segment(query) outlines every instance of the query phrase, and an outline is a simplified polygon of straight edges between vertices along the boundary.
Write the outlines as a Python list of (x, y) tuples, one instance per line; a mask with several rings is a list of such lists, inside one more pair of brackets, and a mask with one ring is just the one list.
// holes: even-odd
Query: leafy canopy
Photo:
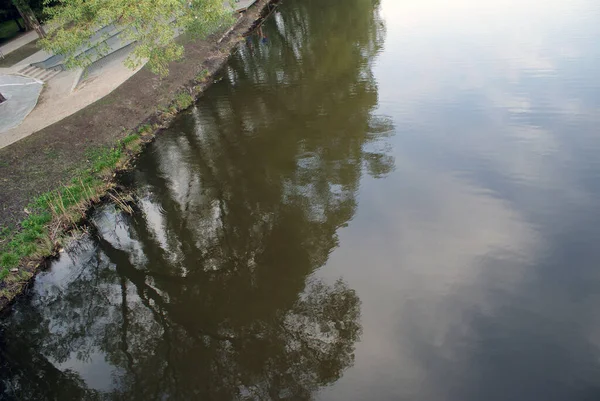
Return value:
[[(135, 41), (135, 45), (126, 62), (127, 67), (134, 68), (146, 60), (152, 71), (162, 75), (168, 74), (167, 66), (169, 62), (180, 59), (183, 55), (183, 46), (175, 41), (177, 34), (184, 32), (193, 37), (205, 36), (232, 22), (232, 11), (223, 0), (58, 0), (44, 0), (48, 6), (46, 10), (50, 18), (48, 25), (48, 36), (41, 41), (42, 48), (52, 54), (63, 55), (66, 68), (85, 67), (110, 50), (110, 41), (118, 41), (123, 45)], [(92, 47), (91, 51), (81, 52), (88, 47)], [(120, 31), (118, 39), (113, 35)]]

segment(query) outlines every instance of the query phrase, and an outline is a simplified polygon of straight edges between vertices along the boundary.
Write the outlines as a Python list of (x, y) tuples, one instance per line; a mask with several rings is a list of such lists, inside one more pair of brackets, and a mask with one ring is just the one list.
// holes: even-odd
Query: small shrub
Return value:
[(191, 106), (194, 100), (192, 96), (189, 93), (185, 92), (181, 92), (176, 96), (175, 100), (175, 104), (178, 110), (182, 110), (187, 108)]

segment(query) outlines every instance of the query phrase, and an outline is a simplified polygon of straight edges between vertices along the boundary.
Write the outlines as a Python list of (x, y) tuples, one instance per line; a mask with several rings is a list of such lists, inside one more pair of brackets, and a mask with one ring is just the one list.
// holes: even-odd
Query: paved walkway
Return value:
[(39, 37), (35, 31), (30, 31), (20, 36), (1, 46), (0, 47), (0, 52), (6, 56), (6, 55), (19, 48), (37, 39)]
[[(123, 65), (123, 61), (127, 58), (128, 52), (119, 52), (90, 66), (84, 76), (82, 70), (63, 71), (44, 82), (44, 87), (36, 107), (25, 118), (21, 124), (13, 128), (0, 132), (0, 148), (5, 147), (69, 116), (109, 94), (137, 72), (143, 65), (135, 70), (131, 70)], [(51, 55), (42, 50), (8, 68), (0, 68), (0, 75), (23, 75), (19, 72), (32, 63), (44, 60)], [(23, 39), (20, 46), (28, 43)], [(35, 40), (36, 36), (31, 40)]]
[(42, 82), (32, 78), (13, 75), (0, 75), (0, 90), (2, 94), (7, 100), (0, 105), (0, 134), (5, 131), (19, 125), (22, 121), (32, 110), (35, 106), (43, 86)]

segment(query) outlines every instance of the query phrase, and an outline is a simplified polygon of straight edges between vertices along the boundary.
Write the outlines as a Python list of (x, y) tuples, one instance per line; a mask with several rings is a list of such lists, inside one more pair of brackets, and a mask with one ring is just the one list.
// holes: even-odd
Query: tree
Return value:
[(35, 30), (40, 38), (44, 38), (46, 35), (45, 31), (29, 4), (24, 0), (13, 0), (13, 4), (17, 9), (22, 17), (28, 29), (32, 29)]
[[(110, 48), (103, 40), (118, 32), (121, 42), (135, 42), (136, 46), (125, 63), (131, 68), (139, 66), (144, 60), (148, 60), (149, 66), (154, 72), (164, 75), (168, 72), (167, 66), (169, 62), (179, 59), (183, 56), (183, 46), (175, 41), (176, 36), (183, 32), (196, 37), (212, 33), (232, 21), (232, 13), (225, 8), (222, 0), (105, 0), (92, 2), (84, 0), (59, 0), (57, 5), (49, 7), (46, 11), (50, 18), (47, 25), (49, 29), (47, 38), (41, 41), (42, 48), (49, 52), (65, 56), (65, 66), (70, 67), (84, 67), (95, 61), (87, 57), (80, 57), (81, 50), (93, 46), (99, 54), (106, 54)], [(100, 29), (114, 25), (114, 29), (103, 32)]]
[(21, 17), (19, 13), (12, 0), (0, 0), (0, 17), (4, 22), (6, 21), (13, 20), (18, 28), (20, 32), (25, 31), (26, 27), (20, 22)]

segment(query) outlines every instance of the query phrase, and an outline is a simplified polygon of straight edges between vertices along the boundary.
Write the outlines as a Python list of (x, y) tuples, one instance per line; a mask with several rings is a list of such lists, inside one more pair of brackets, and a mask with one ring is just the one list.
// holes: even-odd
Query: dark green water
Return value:
[(595, 1), (437, 0), (287, 0), (231, 59), (220, 80), (143, 154), (135, 171), (124, 179), (140, 197), (132, 217), (107, 206), (96, 212), (91, 234), (65, 252), (0, 323), (0, 399), (13, 400), (527, 400), (595, 400), (600, 398), (600, 131), (600, 7)]

